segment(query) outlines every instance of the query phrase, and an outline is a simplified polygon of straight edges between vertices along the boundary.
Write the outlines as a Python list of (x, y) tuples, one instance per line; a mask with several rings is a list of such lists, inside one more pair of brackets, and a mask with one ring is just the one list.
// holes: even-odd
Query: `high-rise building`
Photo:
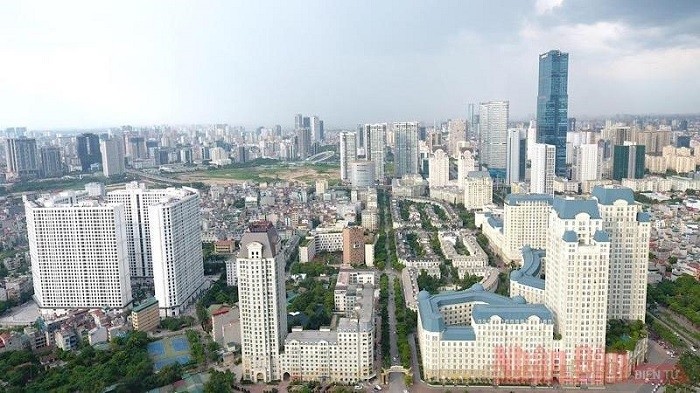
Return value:
[(148, 154), (146, 145), (146, 141), (144, 137), (135, 136), (133, 137), (129, 137), (128, 140), (126, 155), (130, 157), (131, 160), (147, 158)]
[(343, 132), (339, 134), (340, 168), (341, 181), (348, 181), (350, 178), (351, 172), (350, 164), (357, 159), (357, 135), (353, 132)]
[(40, 149), (41, 165), (41, 175), (48, 178), (53, 177), (60, 177), (63, 173), (63, 168), (61, 158), (61, 151), (59, 147), (49, 146), (51, 147), (43, 147)]
[(506, 168), (506, 148), (507, 128), (509, 116), (509, 101), (493, 101), (480, 104), (479, 118), (480, 148), (480, 162), (491, 170), (500, 170), (504, 171)]
[(6, 148), (7, 170), (9, 177), (21, 179), (29, 179), (38, 177), (40, 173), (40, 166), (36, 144), (36, 140), (32, 138), (27, 138), (21, 137), (19, 138), (10, 138), (6, 140)]
[[(555, 198), (550, 217), (548, 233), (546, 271), (545, 302), (555, 315), (555, 333), (562, 335), (559, 350), (567, 354), (564, 364), (554, 365), (559, 370), (566, 370), (573, 379), (585, 378), (597, 381), (604, 372), (604, 363), (601, 358), (605, 354), (608, 295), (608, 275), (610, 260), (610, 237), (603, 229), (603, 221), (596, 201), (592, 199), (573, 199)], [(592, 359), (581, 359), (577, 356), (572, 356), (578, 352), (586, 354), (602, 367), (590, 367)]]
[(508, 194), (504, 201), (503, 233), (504, 237), (504, 252), (509, 260), (522, 260), (521, 250), (525, 246), (529, 246), (535, 249), (545, 249), (547, 239), (547, 229), (549, 225), (549, 214), (553, 201), (552, 194)]
[(323, 142), (323, 135), (322, 122), (317, 115), (310, 118), (310, 126), (312, 142)]
[(162, 198), (158, 203), (148, 206), (148, 225), (150, 229), (150, 239), (153, 279), (155, 290), (155, 296), (159, 304), (160, 313), (161, 317), (179, 316), (187, 307), (193, 303), (199, 293), (203, 290), (204, 282), (203, 258), (201, 243), (201, 223), (200, 200), (199, 195), (194, 189), (169, 189), (166, 196)]
[(374, 185), (376, 177), (375, 174), (375, 165), (374, 161), (354, 161), (350, 163), (350, 181), (353, 187), (370, 187)]
[(294, 125), (295, 130), (303, 127), (303, 115), (301, 114), (296, 114), (295, 117), (295, 127)]
[(102, 157), (102, 166), (104, 176), (106, 177), (123, 175), (125, 172), (124, 151), (122, 138), (110, 138), (106, 139), (100, 140), (100, 149)]
[(465, 208), (471, 210), (478, 210), (493, 203), (493, 180), (487, 171), (475, 171), (469, 173), (467, 177), (464, 180), (464, 196), (463, 203)]
[(527, 148), (525, 130), (523, 129), (508, 129), (507, 139), (506, 164), (506, 181), (508, 184), (523, 181), (525, 177), (526, 157), (526, 152)]
[(449, 182), (450, 162), (450, 158), (445, 151), (441, 149), (436, 149), (428, 159), (428, 182), (430, 188), (447, 186)]
[(608, 319), (645, 320), (646, 310), (647, 277), (650, 229), (649, 214), (642, 211), (641, 205), (634, 201), (633, 191), (628, 188), (616, 186), (596, 186), (591, 194), (597, 199), (598, 205), (603, 222), (603, 228), (610, 237), (610, 259), (608, 279), (608, 298), (607, 309)]
[(467, 122), (462, 119), (454, 119), (448, 121), (449, 146), (448, 153), (453, 156), (458, 155), (461, 147), (466, 143), (467, 139)]
[(238, 283), (243, 378), (253, 381), (267, 382), (283, 378), (279, 368), (279, 356), (282, 345), (287, 334), (287, 321), (285, 279), (285, 258), (281, 246), (281, 239), (270, 222), (259, 222), (251, 225), (248, 231), (243, 234), (240, 243), (240, 249), (236, 258)]
[(467, 110), (467, 119), (468, 125), (467, 129), (468, 133), (468, 137), (472, 138), (476, 138), (478, 141), (478, 125), (479, 121), (478, 119), (479, 115), (474, 103), (469, 103)]
[(600, 171), (599, 148), (597, 144), (582, 144), (574, 148), (575, 165), (574, 163), (573, 178), (575, 180), (582, 183), (588, 181), (598, 180), (600, 177)]
[(124, 207), (117, 204), (108, 204), (90, 200), (80, 200), (88, 194), (69, 191), (53, 196), (34, 200), (24, 199), (35, 298), (42, 312), (48, 314), (61, 314), (73, 309), (102, 308), (125, 309), (132, 301)]
[(418, 122), (399, 122), (393, 124), (393, 130), (395, 135), (396, 145), (394, 157), (395, 163), (395, 177), (399, 178), (409, 174), (419, 174)]
[(461, 152), (457, 158), (457, 184), (459, 188), (464, 188), (464, 180), (468, 175), (471, 172), (475, 171), (476, 162), (470, 150), (466, 150)]
[(537, 142), (555, 146), (556, 154), (555, 172), (557, 176), (566, 176), (566, 135), (568, 128), (568, 64), (569, 54), (557, 50), (552, 50), (539, 56), (539, 76), (537, 106)]
[(644, 177), (645, 163), (645, 146), (630, 144), (624, 145), (616, 145), (613, 149), (613, 167), (612, 176), (614, 180), (621, 180), (624, 178), (629, 178), (640, 179)]
[(299, 157), (299, 159), (303, 160), (311, 156), (311, 150), (312, 140), (311, 131), (308, 127), (304, 127), (297, 130), (297, 150)]
[(530, 193), (547, 194), (552, 195), (554, 191), (553, 188), (555, 172), (556, 147), (552, 145), (537, 143), (533, 148), (533, 156), (531, 159), (531, 172)]
[(382, 123), (380, 124), (365, 124), (364, 126), (367, 146), (366, 147), (366, 159), (374, 162), (375, 179), (381, 183), (384, 181), (385, 169), (387, 138), (387, 123)]
[(87, 172), (91, 170), (92, 165), (101, 163), (101, 158), (99, 138), (96, 134), (86, 133), (76, 137), (76, 149), (78, 158), (83, 172)]

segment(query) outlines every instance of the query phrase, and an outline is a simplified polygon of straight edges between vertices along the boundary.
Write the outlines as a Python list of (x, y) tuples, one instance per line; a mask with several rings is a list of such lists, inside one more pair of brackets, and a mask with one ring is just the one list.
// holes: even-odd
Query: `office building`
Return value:
[(247, 232), (241, 237), (239, 253), (236, 258), (237, 268), (241, 335), (242, 375), (244, 379), (259, 382), (268, 382), (282, 379), (279, 358), (280, 350), (287, 334), (287, 320), (285, 282), (285, 258), (281, 246), (281, 239), (270, 222), (258, 222), (252, 224)]
[(506, 169), (506, 183), (508, 184), (520, 182), (525, 180), (526, 158), (526, 151), (527, 147), (526, 140), (526, 133), (524, 129), (509, 129), (507, 134)]
[(86, 133), (76, 137), (76, 151), (83, 172), (88, 172), (92, 170), (93, 165), (100, 164), (101, 162), (101, 158), (99, 138), (96, 134)]
[(457, 156), (459, 153), (461, 148), (466, 145), (467, 137), (467, 122), (462, 119), (454, 119), (448, 121), (448, 138), (449, 146), (448, 153), (453, 156)]
[(317, 142), (322, 142), (324, 139), (323, 121), (317, 116), (311, 116), (309, 125), (311, 132), (312, 143)]
[(25, 196), (24, 201), (30, 252), (34, 297), (43, 314), (62, 314), (74, 309), (102, 308), (107, 307), (120, 310), (127, 308), (132, 300), (124, 206), (83, 199), (88, 194), (69, 191), (57, 195), (30, 200)]
[(349, 181), (350, 179), (351, 171), (350, 164), (357, 159), (357, 134), (353, 132), (341, 132), (339, 136), (340, 166), (340, 175), (342, 181)]
[(36, 139), (20, 137), (21, 138), (10, 138), (6, 140), (6, 156), (8, 177), (18, 179), (30, 179), (39, 177), (40, 173), (40, 165), (36, 143)]
[(295, 130), (299, 129), (303, 127), (303, 115), (301, 114), (296, 114), (295, 117), (295, 124), (294, 128)]
[(613, 165), (612, 176), (614, 180), (621, 180), (624, 178), (629, 178), (640, 179), (644, 177), (645, 163), (645, 146), (629, 144), (624, 145), (616, 145), (613, 149)]
[(381, 183), (384, 183), (387, 139), (387, 123), (382, 123), (380, 124), (364, 124), (365, 136), (365, 140), (368, 145), (366, 148), (366, 157), (368, 161), (374, 161), (375, 179)]
[(450, 164), (450, 158), (444, 150), (438, 148), (428, 159), (428, 182), (430, 188), (447, 186), (449, 182)]
[(395, 170), (395, 177), (400, 178), (406, 175), (419, 173), (418, 126), (418, 122), (398, 122), (393, 124), (393, 129), (396, 145), (394, 150)]
[(304, 160), (312, 155), (312, 139), (311, 130), (306, 127), (297, 130), (296, 141), (297, 141), (296, 146), (298, 154), (298, 158), (301, 160)]
[(493, 101), (480, 104), (479, 117), (479, 128), (480, 138), (479, 142), (480, 152), (480, 163), (491, 170), (496, 170), (505, 171), (506, 168), (507, 128), (509, 117), (509, 101)]
[(553, 184), (555, 176), (556, 146), (537, 143), (533, 148), (533, 156), (531, 159), (531, 172), (530, 193), (546, 194), (553, 195)]
[(353, 161), (350, 165), (350, 181), (353, 187), (370, 187), (374, 185), (376, 177), (375, 172), (375, 161)]
[(611, 245), (610, 252), (608, 301), (607, 308), (608, 319), (645, 320), (646, 312), (647, 275), (649, 257), (650, 217), (648, 213), (643, 212), (640, 204), (634, 201), (634, 193), (630, 188), (615, 186), (596, 186), (591, 194), (596, 198), (603, 222), (603, 230), (609, 234)]
[(556, 50), (552, 50), (539, 56), (539, 76), (537, 106), (537, 142), (555, 146), (555, 172), (557, 176), (566, 176), (566, 136), (568, 129), (568, 64), (569, 54)]
[(467, 129), (469, 138), (473, 138), (479, 140), (478, 133), (479, 116), (478, 109), (473, 103), (469, 103), (467, 109), (467, 119), (468, 125)]
[(128, 138), (126, 155), (132, 160), (137, 160), (144, 159), (148, 157), (148, 152), (145, 138), (138, 136), (132, 136)]
[(50, 178), (53, 177), (58, 177), (62, 176), (63, 172), (63, 167), (61, 157), (61, 152), (60, 148), (51, 146), (49, 147), (43, 147), (40, 149), (41, 165), (41, 173), (42, 177)]
[(486, 171), (472, 171), (464, 180), (464, 198), (463, 203), (465, 208), (469, 210), (478, 210), (493, 203), (493, 180)]
[(148, 206), (148, 221), (147, 225), (150, 229), (150, 243), (152, 262), (153, 281), (155, 289), (155, 296), (159, 303), (160, 315), (164, 317), (179, 316), (187, 307), (193, 303), (204, 288), (203, 257), (201, 243), (201, 223), (200, 200), (198, 192), (193, 189), (184, 188), (180, 189), (167, 189), (165, 195), (156, 203)]
[(102, 157), (102, 164), (103, 174), (105, 177), (118, 176), (123, 175), (125, 172), (124, 150), (122, 140), (121, 138), (116, 138), (112, 137), (112, 138), (100, 140), (100, 149)]

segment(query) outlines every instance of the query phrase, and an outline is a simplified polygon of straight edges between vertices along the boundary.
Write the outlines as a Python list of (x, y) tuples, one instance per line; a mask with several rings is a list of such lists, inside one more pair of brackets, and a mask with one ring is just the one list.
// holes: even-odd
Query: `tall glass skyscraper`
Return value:
[(567, 176), (566, 159), (566, 135), (568, 127), (568, 95), (567, 91), (568, 79), (568, 61), (569, 55), (558, 50), (552, 50), (539, 56), (539, 77), (537, 111), (537, 142), (556, 146), (555, 170), (556, 176)]

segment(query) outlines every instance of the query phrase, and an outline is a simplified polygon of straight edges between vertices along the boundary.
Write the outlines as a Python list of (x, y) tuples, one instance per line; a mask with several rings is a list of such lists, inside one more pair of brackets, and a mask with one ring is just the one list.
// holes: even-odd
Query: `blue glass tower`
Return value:
[(567, 91), (568, 79), (568, 61), (569, 55), (558, 50), (552, 50), (539, 56), (539, 76), (537, 110), (537, 142), (556, 146), (555, 170), (556, 175), (567, 177), (566, 158), (566, 135), (568, 127), (568, 95)]

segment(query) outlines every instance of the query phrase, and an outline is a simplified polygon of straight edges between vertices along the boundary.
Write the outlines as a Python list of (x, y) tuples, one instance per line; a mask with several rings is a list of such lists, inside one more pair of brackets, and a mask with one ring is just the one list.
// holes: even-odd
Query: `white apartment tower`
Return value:
[(243, 378), (257, 382), (267, 382), (281, 379), (279, 355), (287, 333), (285, 278), (285, 258), (281, 248), (281, 239), (270, 222), (258, 222), (251, 225), (248, 232), (243, 233), (240, 243), (240, 249), (236, 258), (238, 282)]
[(471, 151), (465, 150), (458, 155), (457, 160), (457, 184), (460, 189), (464, 187), (464, 181), (470, 172), (474, 172), (476, 163)]
[(180, 315), (202, 290), (204, 282), (203, 259), (201, 243), (201, 223), (200, 200), (199, 194), (192, 189), (169, 189), (168, 195), (164, 197), (156, 204), (148, 206), (148, 225), (150, 229), (150, 238), (153, 279), (155, 290), (155, 296), (159, 303), (160, 314), (164, 317)]
[(608, 319), (645, 320), (646, 308), (647, 276), (650, 230), (649, 214), (642, 211), (641, 205), (635, 202), (632, 190), (628, 188), (616, 186), (596, 186), (591, 194), (597, 199), (599, 208), (603, 221), (603, 228), (609, 234), (611, 243), (610, 256), (608, 301), (607, 307)]
[(480, 104), (479, 118), (480, 144), (479, 142), (481, 164), (486, 166), (490, 169), (506, 169), (506, 142), (507, 128), (509, 117), (509, 101), (493, 101)]
[(464, 194), (463, 203), (466, 209), (473, 210), (478, 210), (493, 203), (493, 180), (487, 171), (472, 171), (464, 180)]
[(600, 178), (599, 157), (599, 148), (597, 144), (583, 144), (574, 148), (575, 165), (574, 176), (574, 180), (582, 182), (597, 180)]
[(122, 175), (125, 171), (123, 138), (118, 138), (112, 137), (112, 138), (100, 140), (100, 150), (102, 157), (102, 163), (103, 175), (106, 177)]
[(381, 183), (384, 181), (385, 171), (385, 160), (387, 140), (387, 123), (383, 123), (379, 124), (364, 124), (365, 143), (369, 145), (365, 147), (367, 160), (374, 162), (375, 179)]
[(349, 181), (351, 173), (351, 163), (357, 159), (357, 134), (353, 132), (341, 132), (339, 138), (340, 150), (340, 173), (342, 181)]
[(553, 201), (552, 196), (547, 194), (508, 194), (504, 201), (503, 231), (504, 237), (504, 252), (509, 260), (522, 261), (521, 249), (525, 246), (529, 246), (534, 249), (545, 249), (547, 240), (547, 231), (549, 224), (549, 214)]
[(446, 152), (442, 149), (438, 149), (428, 158), (428, 166), (429, 174), (428, 179), (429, 187), (440, 187), (447, 186), (449, 182), (449, 175), (450, 159)]
[(393, 131), (395, 136), (396, 146), (394, 151), (395, 161), (395, 177), (400, 178), (406, 175), (419, 173), (419, 147), (418, 122), (399, 122), (393, 124)]
[(552, 310), (555, 317), (555, 333), (561, 335), (561, 340), (558, 344), (558, 350), (566, 354), (565, 361), (555, 365), (554, 373), (561, 379), (568, 380), (574, 379), (579, 381), (596, 380), (604, 373), (604, 362), (593, 359), (602, 359), (605, 350), (608, 292), (608, 274), (610, 258), (610, 237), (603, 229), (603, 223), (597, 203), (594, 199), (573, 199), (555, 198), (549, 218), (546, 264), (545, 304)]
[(530, 193), (536, 193), (553, 195), (553, 186), (555, 175), (555, 168), (556, 148), (554, 145), (542, 144), (535, 144), (533, 148), (533, 156), (531, 159), (531, 172)]
[(34, 296), (43, 314), (61, 314), (72, 309), (104, 308), (123, 309), (129, 306), (132, 301), (124, 207), (120, 205), (80, 199), (87, 193), (64, 192), (58, 195), (31, 200), (24, 198), (34, 292)]

